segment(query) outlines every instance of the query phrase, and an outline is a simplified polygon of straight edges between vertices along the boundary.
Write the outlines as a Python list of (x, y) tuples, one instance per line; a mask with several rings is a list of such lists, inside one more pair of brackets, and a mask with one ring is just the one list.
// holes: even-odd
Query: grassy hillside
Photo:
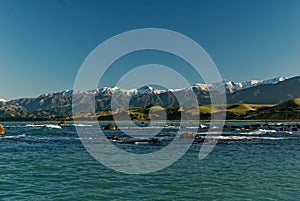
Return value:
[[(207, 105), (199, 106), (198, 108), (201, 114), (202, 113), (216, 113), (222, 111), (223, 111), (224, 107), (225, 107), (227, 112), (235, 113), (240, 114), (244, 114), (250, 111), (255, 111), (263, 109), (268, 108), (275, 106), (274, 104), (228, 104), (226, 105)], [(188, 112), (195, 113), (197, 109), (195, 108), (193, 109), (188, 110)]]
[(300, 98), (296, 98), (292, 99), (288, 101), (281, 104), (279, 104), (276, 106), (274, 107), (277, 109), (286, 109), (299, 110), (300, 108)]
[[(274, 104), (238, 104), (216, 105), (205, 105), (185, 110), (183, 111), (191, 116), (198, 115), (200, 110), (200, 119), (205, 120), (205, 119), (209, 120), (212, 113), (217, 113), (223, 111), (226, 107), (226, 119), (229, 120), (282, 120), (300, 120), (300, 98), (295, 98), (288, 101), (278, 105)], [(135, 108), (130, 111), (130, 114), (133, 114), (132, 117), (138, 116), (140, 118), (133, 118), (133, 120), (140, 120), (138, 119), (148, 120), (150, 116), (147, 116), (149, 112), (149, 108)], [(181, 112), (179, 108), (167, 108), (166, 111), (169, 120), (174, 119), (180, 119), (180, 112)], [(158, 109), (161, 110), (161, 108)]]
[[(200, 120), (210, 120), (212, 113), (217, 113), (222, 111), (226, 108), (226, 119), (229, 120), (300, 120), (300, 98), (295, 98), (288, 101), (278, 105), (272, 104), (238, 104), (216, 105), (205, 105), (197, 107), (184, 110), (180, 108), (173, 108), (169, 107), (164, 109), (164, 112), (162, 107), (158, 106), (150, 107), (152, 106), (147, 107), (131, 108), (129, 112), (130, 116), (132, 120), (141, 121), (145, 121), (150, 120), (149, 114), (154, 115), (150, 118), (158, 120), (161, 119), (165, 119), (166, 114), (168, 120), (180, 120), (181, 114), (183, 112), (192, 117), (200, 113)], [(99, 120), (106, 120), (114, 118), (111, 116), (108, 118), (104, 116), (99, 113)], [(127, 115), (128, 117), (128, 112), (124, 113), (124, 110), (122, 114), (120, 111), (118, 115)]]
[[(210, 120), (213, 113), (218, 113), (226, 109), (226, 120), (283, 120), (300, 121), (300, 98), (294, 98), (281, 104), (246, 104), (242, 103), (222, 105), (205, 105), (188, 109), (184, 109), (177, 107), (169, 107), (163, 108), (159, 106), (136, 107), (129, 110), (129, 112), (123, 109), (118, 110), (113, 112), (119, 119), (139, 121), (146, 121), (150, 120), (150, 116), (151, 114), (151, 119), (158, 120), (180, 120), (183, 112), (189, 118), (193, 119), (200, 113), (200, 120)], [(72, 115), (68, 114), (64, 116), (59, 116), (47, 111), (39, 111), (35, 113), (28, 113), (21, 109), (17, 110), (19, 113), (10, 112), (11, 107), (7, 107), (6, 110), (0, 110), (1, 120), (4, 121), (25, 120), (29, 121), (34, 120), (59, 120), (63, 119), (68, 120), (72, 120)], [(96, 112), (99, 121), (115, 120), (111, 110), (102, 110)], [(84, 114), (77, 114), (75, 118), (83, 120), (89, 120), (93, 118), (94, 114), (82, 113)]]

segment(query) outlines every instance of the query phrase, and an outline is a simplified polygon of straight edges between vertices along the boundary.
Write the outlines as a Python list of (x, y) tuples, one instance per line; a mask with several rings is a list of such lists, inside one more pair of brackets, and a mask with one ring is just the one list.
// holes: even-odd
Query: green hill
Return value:
[(286, 109), (299, 110), (300, 108), (300, 98), (294, 98), (281, 104), (279, 104), (276, 106), (275, 107), (275, 108), (280, 109)]

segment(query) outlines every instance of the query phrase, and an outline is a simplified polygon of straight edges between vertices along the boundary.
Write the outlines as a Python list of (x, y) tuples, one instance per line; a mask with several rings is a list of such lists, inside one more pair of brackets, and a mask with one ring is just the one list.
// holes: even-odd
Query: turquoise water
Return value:
[[(194, 144), (182, 158), (164, 170), (144, 175), (130, 175), (117, 172), (106, 167), (97, 162), (84, 148), (73, 127), (65, 127), (61, 129), (28, 126), (29, 123), (22, 123), (3, 123), (3, 125), (12, 127), (7, 128), (5, 137), (0, 137), (0, 200), (300, 200), (300, 137), (288, 134), (272, 133), (256, 134), (258, 133), (239, 134), (232, 132), (226, 133), (209, 156), (203, 160), (197, 160), (201, 144)], [(127, 145), (139, 149), (157, 149), (158, 145)], [(172, 134), (175, 130), (167, 129), (163, 131), (168, 135)]]

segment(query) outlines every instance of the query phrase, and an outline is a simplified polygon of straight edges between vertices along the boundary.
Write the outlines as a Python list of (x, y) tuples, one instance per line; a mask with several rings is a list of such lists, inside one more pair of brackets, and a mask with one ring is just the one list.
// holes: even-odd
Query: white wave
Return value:
[(212, 138), (213, 139), (230, 140), (240, 140), (249, 139), (253, 139), (253, 137), (249, 136), (211, 136), (206, 139), (208, 139)]
[(24, 126), (28, 127), (44, 127), (44, 125), (42, 124), (28, 124)]
[(137, 142), (133, 142), (133, 144), (150, 144), (152, 142), (142, 141), (135, 141)]
[(256, 131), (249, 131), (251, 130), (247, 131), (238, 132), (239, 134), (248, 135), (257, 135), (269, 133), (275, 133), (278, 131), (274, 130), (260, 129)]
[(61, 126), (57, 125), (47, 124), (45, 124), (45, 127), (48, 128), (61, 129)]
[(27, 124), (26, 127), (36, 127), (41, 128), (45, 127), (48, 128), (61, 129), (61, 126), (52, 124)]
[(86, 124), (74, 124), (74, 126), (79, 127), (89, 127), (94, 125)]
[(278, 140), (289, 139), (291, 138), (283, 137), (255, 137), (259, 139), (273, 140)]
[(17, 138), (17, 136), (3, 136), (5, 137), (0, 137), (0, 139), (4, 138), (5, 139), (10, 139)]
[(8, 136), (4, 136), (0, 138), (1, 140), (1, 138), (10, 139), (14, 139), (22, 137), (25, 137), (27, 135), (23, 134), (19, 134), (21, 135)]
[[(203, 135), (213, 135), (211, 136), (215, 135), (220, 136), (218, 135), (226, 134), (228, 133), (223, 132), (199, 132), (196, 134)], [(227, 134), (232, 134), (233, 133), (227, 132), (229, 133)]]
[(276, 130), (264, 129), (259, 129), (258, 131), (265, 133), (273, 133), (278, 132)]
[(199, 127), (201, 129), (208, 129), (209, 127), (209, 126), (202, 124), (200, 124)]
[(192, 129), (198, 129), (200, 127), (196, 126), (181, 126), (181, 128)]
[(97, 138), (73, 138), (77, 140), (79, 139), (80, 140), (97, 140)]
[(291, 131), (277, 131), (278, 134), (287, 134), (292, 135), (294, 133)]
[(289, 139), (286, 137), (267, 137), (251, 136), (211, 136), (207, 139), (211, 138), (212, 139), (230, 140), (246, 140), (259, 139), (272, 140), (276, 140)]

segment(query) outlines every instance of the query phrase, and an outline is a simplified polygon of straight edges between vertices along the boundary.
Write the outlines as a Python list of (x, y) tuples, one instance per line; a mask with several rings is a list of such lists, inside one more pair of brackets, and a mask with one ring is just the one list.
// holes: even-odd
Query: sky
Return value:
[[(162, 28), (178, 32), (187, 36), (201, 45), (214, 61), (223, 79), (234, 81), (244, 81), (252, 79), (267, 79), (282, 76), (291, 77), (300, 75), (300, 1), (296, 0), (168, 0), (161, 1), (157, 0), (53, 0), (0, 0), (0, 97), (8, 100), (23, 97), (35, 97), (41, 94), (63, 90), (72, 89), (77, 74), (83, 62), (93, 49), (106, 40), (118, 34), (131, 30), (145, 28)], [(176, 66), (181, 63), (175, 59), (166, 62), (171, 55), (145, 51), (130, 56), (117, 64), (108, 71), (104, 79), (100, 81), (99, 86), (113, 86), (120, 77), (134, 66), (149, 62), (154, 59), (158, 62)], [(179, 69), (194, 83), (201, 81), (197, 76), (184, 65), (180, 65)], [(178, 87), (175, 81), (173, 87)]]

